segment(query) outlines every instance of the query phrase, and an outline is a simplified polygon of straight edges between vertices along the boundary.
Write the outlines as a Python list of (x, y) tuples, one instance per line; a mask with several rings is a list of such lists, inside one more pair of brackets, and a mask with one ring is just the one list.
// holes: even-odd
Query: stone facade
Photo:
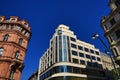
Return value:
[(104, 34), (106, 38), (107, 38), (110, 45), (110, 47), (113, 53), (115, 60), (116, 63), (120, 65), (120, 0), (110, 0), (109, 4), (111, 11), (109, 15), (108, 16), (104, 16), (101, 21), (101, 25), (103, 29), (105, 34)]

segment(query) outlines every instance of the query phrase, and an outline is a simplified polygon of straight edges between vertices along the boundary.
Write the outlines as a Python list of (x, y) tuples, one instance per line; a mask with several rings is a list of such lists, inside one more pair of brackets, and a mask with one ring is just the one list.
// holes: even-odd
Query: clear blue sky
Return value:
[(99, 33), (101, 38), (106, 42), (107, 42), (103, 35), (103, 31), (101, 27), (100, 26), (100, 21), (103, 15), (108, 15), (110, 11), (108, 4), (109, 0), (0, 0), (0, 15), (8, 16), (6, 17), (9, 18), (9, 16), (19, 16), (21, 20), (22, 19), (26, 19), (29, 22), (30, 26), (32, 29), (32, 36), (28, 46), (27, 53), (25, 60), (25, 67), (22, 74), (21, 80), (27, 80), (30, 75), (35, 71), (37, 70), (39, 63), (39, 59), (41, 56), (49, 46), (49, 41), (51, 38), (56, 29), (59, 24), (64, 24), (70, 27), (71, 30), (74, 31), (78, 38), (79, 39), (93, 44), (102, 51), (104, 51), (105, 50), (103, 45), (97, 40), (93, 41), (91, 38), (92, 34), (97, 33), (95, 32)]

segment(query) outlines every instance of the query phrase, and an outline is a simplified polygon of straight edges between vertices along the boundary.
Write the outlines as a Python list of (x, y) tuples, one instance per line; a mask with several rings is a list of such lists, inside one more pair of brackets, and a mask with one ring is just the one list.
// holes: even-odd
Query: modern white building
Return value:
[(100, 51), (94, 47), (94, 45), (87, 43), (77, 39), (77, 38), (73, 31), (69, 30), (69, 27), (65, 25), (61, 24), (63, 25), (59, 25), (54, 34), (51, 40), (50, 41), (50, 45), (49, 47), (40, 59), (38, 75), (38, 80), (106, 80), (105, 74), (102, 65), (102, 63), (100, 55)]

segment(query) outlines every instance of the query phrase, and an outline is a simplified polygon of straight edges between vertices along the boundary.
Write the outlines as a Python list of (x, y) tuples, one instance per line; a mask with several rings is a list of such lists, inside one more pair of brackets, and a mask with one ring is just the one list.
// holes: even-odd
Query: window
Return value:
[(72, 37), (71, 36), (70, 40), (76, 42), (76, 39)]
[(102, 60), (98, 57), (97, 56), (97, 61), (101, 61)]
[(87, 60), (87, 65), (90, 66), (92, 66), (92, 63), (88, 61)]
[(87, 48), (84, 49), (86, 50), (84, 51), (89, 52), (89, 49)]
[(86, 55), (86, 58), (91, 59), (90, 55)]
[(85, 65), (85, 61), (84, 60), (80, 60), (80, 64), (81, 64)]
[(92, 60), (96, 60), (95, 56), (91, 56), (92, 58)]
[(18, 58), (20, 54), (20, 52), (18, 51), (17, 50), (15, 54), (15, 58), (19, 59)]
[(24, 39), (20, 38), (18, 44), (21, 45), (22, 45), (23, 40)]
[(97, 51), (95, 51), (96, 55), (99, 55), (99, 52)]
[(110, 20), (111, 25), (114, 25), (116, 23), (114, 19), (114, 18)]
[(61, 63), (62, 59), (62, 36), (59, 36), (59, 60)]
[(78, 63), (78, 59), (74, 59), (73, 57), (73, 63)]
[(0, 48), (0, 56), (3, 54), (4, 48)]
[(14, 75), (14, 71), (11, 71), (10, 74), (10, 80), (13, 80)]
[(67, 38), (64, 34), (63, 39), (63, 41), (64, 45), (63, 43), (64, 49), (63, 48), (64, 52), (64, 61), (67, 62), (67, 57), (68, 59), (67, 52), (67, 44), (66, 40)]
[(72, 51), (72, 55), (76, 55), (77, 57), (77, 52), (76, 51)]
[(71, 43), (71, 47), (74, 48), (76, 48), (76, 45)]
[(83, 50), (83, 47), (82, 46), (78, 46), (79, 51), (80, 50)]
[(115, 3), (117, 7), (120, 6), (120, 0), (116, 0)]
[(83, 53), (79, 53), (80, 58), (81, 57), (84, 57), (84, 54)]
[(119, 28), (116, 32), (115, 30), (115, 33), (118, 40), (120, 37), (120, 29)]
[(58, 30), (58, 35), (61, 35), (62, 34), (62, 30)]
[(94, 50), (90, 50), (90, 52), (94, 54)]
[(8, 39), (9, 35), (7, 34), (5, 35), (4, 36), (3, 41), (8, 41)]

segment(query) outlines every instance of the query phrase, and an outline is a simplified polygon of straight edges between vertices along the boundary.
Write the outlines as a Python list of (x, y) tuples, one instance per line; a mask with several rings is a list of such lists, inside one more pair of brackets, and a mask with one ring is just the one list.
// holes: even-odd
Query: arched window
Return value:
[(4, 48), (0, 48), (0, 56), (3, 54)]
[(22, 45), (23, 40), (24, 39), (20, 38), (18, 44), (21, 45)]
[(12, 71), (10, 73), (10, 78), (9, 76), (10, 80), (13, 80), (14, 74), (16, 72)]
[(15, 53), (15, 58), (17, 58), (17, 60), (20, 54), (19, 50), (18, 52), (17, 50)]
[(8, 39), (9, 35), (7, 34), (5, 35), (4, 36), (3, 41), (8, 41)]

